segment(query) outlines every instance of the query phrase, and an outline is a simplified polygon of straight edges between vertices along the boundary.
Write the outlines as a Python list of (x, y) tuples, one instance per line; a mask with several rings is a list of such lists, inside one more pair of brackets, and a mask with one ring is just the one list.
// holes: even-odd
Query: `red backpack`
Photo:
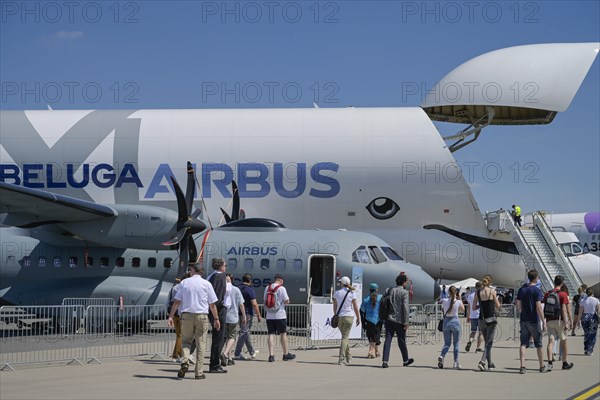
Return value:
[(272, 310), (274, 310), (279, 307), (278, 306), (277, 290), (282, 286), (280, 285), (274, 285), (276, 286), (269, 285), (267, 289), (267, 291), (264, 304), (265, 308)]

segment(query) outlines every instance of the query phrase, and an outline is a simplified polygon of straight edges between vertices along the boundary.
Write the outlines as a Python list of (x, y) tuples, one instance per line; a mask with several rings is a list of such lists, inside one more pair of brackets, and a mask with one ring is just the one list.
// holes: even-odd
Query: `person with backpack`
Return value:
[(268, 362), (275, 362), (274, 349), (275, 335), (279, 335), (283, 353), (283, 361), (293, 360), (296, 356), (288, 351), (287, 330), (287, 317), (285, 305), (289, 304), (289, 297), (286, 289), (283, 285), (284, 281), (283, 275), (277, 274), (274, 277), (274, 281), (265, 288), (264, 299), (265, 299), (264, 306), (266, 313), (267, 332), (269, 336), (268, 340), (269, 354)]
[(338, 327), (342, 335), (338, 360), (338, 365), (350, 365), (352, 358), (349, 347), (349, 337), (353, 321), (353, 315), (356, 315), (356, 326), (360, 325), (360, 320), (355, 289), (351, 284), (349, 277), (345, 276), (340, 279), (341, 288), (334, 293), (333, 298), (333, 307), (334, 315), (339, 317)]
[(562, 369), (567, 370), (572, 368), (574, 364), (567, 361), (567, 333), (569, 329), (569, 322), (567, 308), (569, 305), (569, 299), (567, 294), (560, 289), (565, 279), (561, 275), (557, 275), (554, 279), (554, 289), (546, 293), (543, 299), (544, 307), (544, 316), (546, 320), (548, 339), (547, 351), (548, 363), (548, 370), (553, 370), (553, 349), (556, 338), (560, 341), (560, 353), (562, 357)]
[(388, 368), (389, 359), (392, 341), (395, 332), (397, 335), (398, 346), (401, 352), (403, 359), (403, 366), (409, 366), (414, 362), (414, 358), (409, 358), (406, 342), (406, 332), (409, 326), (409, 293), (405, 288), (409, 278), (402, 273), (396, 277), (396, 287), (389, 289), (383, 297), (389, 296), (386, 300), (382, 298), (380, 307), (388, 310), (388, 306), (382, 307), (389, 301), (389, 309), (388, 314), (384, 321), (386, 333), (383, 352), (382, 363), (382, 368)]
[(369, 348), (367, 358), (372, 359), (380, 356), (378, 349), (380, 342), (381, 333), (383, 322), (379, 318), (379, 313), (382, 296), (378, 291), (379, 285), (376, 283), (370, 283), (370, 294), (364, 298), (361, 304), (360, 310), (362, 326), (366, 331), (366, 335), (369, 341)]

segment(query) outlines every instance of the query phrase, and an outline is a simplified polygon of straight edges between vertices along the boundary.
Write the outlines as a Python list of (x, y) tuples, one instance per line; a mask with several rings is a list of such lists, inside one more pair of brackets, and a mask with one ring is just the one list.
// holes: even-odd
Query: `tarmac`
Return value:
[[(132, 359), (80, 365), (29, 367), (22, 366), (13, 371), (5, 370), (0, 373), (0, 399), (229, 399), (467, 399), (600, 399), (600, 349), (592, 356), (583, 356), (583, 337), (569, 337), (569, 361), (575, 364), (572, 370), (561, 370), (561, 363), (556, 360), (553, 372), (539, 373), (535, 349), (527, 349), (527, 374), (519, 375), (518, 344), (512, 341), (497, 342), (493, 349), (493, 359), (497, 370), (481, 372), (476, 367), (482, 353), (465, 353), (463, 341), (459, 358), (462, 369), (452, 370), (452, 350), (446, 357), (445, 368), (441, 371), (436, 364), (442, 344), (415, 345), (409, 346), (409, 354), (416, 362), (408, 367), (403, 367), (400, 353), (394, 341), (388, 369), (381, 368), (381, 359), (366, 359), (367, 349), (363, 347), (352, 347), (353, 360), (350, 366), (337, 365), (338, 348), (332, 347), (308, 350), (293, 350), (297, 357), (294, 361), (282, 361), (281, 349), (277, 347), (276, 362), (268, 364), (265, 352), (261, 351), (255, 360), (237, 361), (236, 365), (227, 367), (228, 374), (206, 374), (206, 380), (194, 380), (193, 367), (182, 381), (176, 378), (180, 365), (171, 360), (153, 359)], [(209, 368), (205, 358), (205, 371)]]

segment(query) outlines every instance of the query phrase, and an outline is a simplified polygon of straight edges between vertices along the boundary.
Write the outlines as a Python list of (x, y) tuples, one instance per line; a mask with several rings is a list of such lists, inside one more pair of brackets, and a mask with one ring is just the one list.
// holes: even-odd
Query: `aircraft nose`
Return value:
[(435, 301), (436, 300), (440, 297), (441, 289), (437, 281), (434, 281), (434, 296), (433, 300)]

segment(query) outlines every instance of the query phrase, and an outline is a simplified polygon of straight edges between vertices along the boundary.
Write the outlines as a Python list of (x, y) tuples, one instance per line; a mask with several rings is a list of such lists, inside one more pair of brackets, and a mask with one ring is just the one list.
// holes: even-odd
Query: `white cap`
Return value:
[(345, 286), (349, 286), (351, 283), (350, 279), (346, 276), (343, 276), (340, 281), (341, 285)]

